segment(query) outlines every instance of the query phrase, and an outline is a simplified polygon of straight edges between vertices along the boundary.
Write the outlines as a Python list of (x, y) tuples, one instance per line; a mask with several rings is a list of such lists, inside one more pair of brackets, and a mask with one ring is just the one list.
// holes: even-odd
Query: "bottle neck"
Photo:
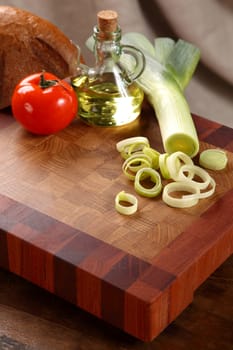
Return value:
[(95, 40), (95, 55), (97, 63), (100, 64), (107, 60), (111, 59), (115, 61), (116, 61), (120, 58), (121, 52), (121, 29), (118, 27), (116, 31), (112, 32), (101, 32), (97, 26), (95, 26), (93, 36)]

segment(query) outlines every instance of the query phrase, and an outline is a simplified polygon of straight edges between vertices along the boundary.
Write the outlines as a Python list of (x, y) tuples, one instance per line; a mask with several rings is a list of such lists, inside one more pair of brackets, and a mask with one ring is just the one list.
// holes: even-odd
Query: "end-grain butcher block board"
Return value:
[(193, 116), (197, 128), (202, 150), (208, 148), (218, 147), (226, 150), (229, 161), (226, 170), (210, 172), (217, 184), (215, 193), (207, 199), (201, 199), (196, 206), (185, 209), (172, 208), (163, 203), (160, 196), (154, 199), (138, 197), (139, 207), (137, 213), (131, 216), (125, 216), (117, 213), (114, 207), (115, 194), (123, 190), (134, 194), (133, 185), (121, 171), (122, 160), (116, 149), (116, 142), (124, 138), (140, 135), (148, 137), (152, 146), (163, 153), (159, 128), (153, 110), (148, 106), (144, 106), (141, 118), (132, 124), (125, 127), (113, 128), (100, 128), (87, 126), (78, 118), (67, 129), (55, 135), (45, 137), (33, 135), (27, 132), (14, 120), (9, 111), (0, 113), (0, 266), (65, 299), (105, 321), (140, 339), (150, 341), (175, 319), (192, 301), (195, 291), (221, 263), (229, 257), (233, 251), (233, 130), (197, 116)]

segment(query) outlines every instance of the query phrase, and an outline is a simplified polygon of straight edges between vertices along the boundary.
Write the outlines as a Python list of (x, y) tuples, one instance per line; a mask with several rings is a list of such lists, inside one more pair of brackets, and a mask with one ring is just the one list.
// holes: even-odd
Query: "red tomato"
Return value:
[(31, 75), (22, 80), (15, 88), (12, 98), (12, 111), (15, 118), (23, 127), (34, 134), (45, 135), (56, 133), (69, 125), (76, 115), (78, 106), (77, 97), (72, 87), (65, 81), (59, 79), (51, 73), (45, 72)]

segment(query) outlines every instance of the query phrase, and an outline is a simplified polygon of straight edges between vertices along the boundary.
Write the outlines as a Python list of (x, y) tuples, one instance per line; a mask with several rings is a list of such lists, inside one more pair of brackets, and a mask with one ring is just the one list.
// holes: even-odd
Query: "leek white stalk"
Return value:
[[(146, 61), (145, 69), (141, 76), (136, 80), (144, 91), (155, 111), (159, 125), (164, 148), (166, 152), (170, 154), (176, 151), (181, 151), (193, 157), (199, 152), (199, 142), (196, 130), (187, 101), (184, 95), (183, 90), (188, 84), (194, 72), (200, 57), (200, 52), (195, 46), (182, 40), (174, 44), (170, 40), (168, 45), (163, 47), (163, 52), (159, 55), (147, 39), (139, 33), (126, 33), (123, 37), (123, 43), (135, 46), (143, 51)], [(131, 67), (135, 63), (127, 57), (123, 57), (123, 63)], [(161, 42), (159, 46), (157, 42), (157, 49), (162, 47)]]

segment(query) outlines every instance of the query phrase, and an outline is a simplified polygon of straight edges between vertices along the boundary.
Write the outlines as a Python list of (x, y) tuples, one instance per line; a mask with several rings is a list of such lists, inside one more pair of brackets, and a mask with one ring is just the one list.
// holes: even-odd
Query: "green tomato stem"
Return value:
[(44, 76), (44, 74), (43, 72), (40, 76), (40, 81), (39, 86), (43, 89), (53, 86), (57, 85), (58, 84), (58, 80), (46, 80)]

